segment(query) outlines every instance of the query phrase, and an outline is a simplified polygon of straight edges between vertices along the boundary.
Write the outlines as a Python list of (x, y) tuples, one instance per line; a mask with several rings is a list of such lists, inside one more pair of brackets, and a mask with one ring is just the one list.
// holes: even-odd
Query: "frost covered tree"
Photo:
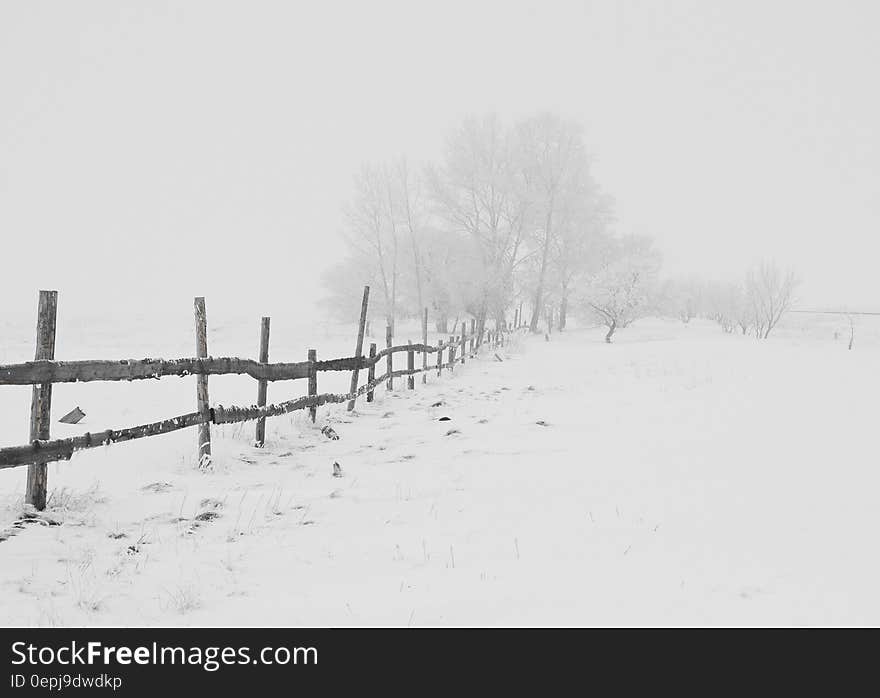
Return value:
[(757, 338), (766, 339), (787, 311), (791, 309), (798, 281), (793, 271), (782, 271), (775, 263), (764, 261), (749, 272), (746, 279), (746, 291)]
[(478, 284), (468, 309), (477, 318), (478, 332), (482, 331), (488, 314), (503, 314), (513, 289), (513, 273), (519, 256), (526, 227), (528, 202), (522, 194), (523, 186), (521, 175), (516, 169), (511, 136), (495, 115), (480, 119), (467, 119), (449, 134), (443, 160), (439, 165), (429, 168), (427, 177), (436, 216), (451, 236), (470, 240), (470, 247), (476, 258)]
[[(398, 228), (396, 199), (393, 189), (393, 179), (389, 168), (385, 166), (364, 165), (355, 177), (353, 198), (344, 209), (346, 228), (344, 234), (353, 260), (357, 260), (366, 268), (356, 276), (378, 281), (375, 285), (382, 292), (382, 304), (387, 324), (393, 328), (397, 315), (398, 289), (401, 244)], [(339, 285), (331, 286), (331, 292), (347, 291), (346, 280), (339, 279)], [(341, 273), (353, 264), (349, 261), (335, 271)]]
[(649, 237), (627, 236), (618, 240), (606, 252), (606, 260), (601, 269), (592, 277), (582, 292), (580, 305), (590, 317), (608, 328), (604, 341), (610, 343), (616, 330), (629, 326), (632, 322), (657, 310), (659, 305), (658, 292), (658, 277), (661, 261), (660, 256)]
[(560, 239), (567, 227), (569, 235), (583, 232), (584, 228), (578, 225), (576, 213), (586, 207), (587, 202), (596, 199), (598, 188), (590, 173), (590, 164), (580, 125), (549, 113), (543, 113), (520, 122), (516, 129), (516, 149), (529, 203), (531, 225), (528, 239), (534, 255), (535, 282), (530, 330), (537, 333), (540, 318), (544, 312), (553, 261), (553, 252), (560, 249)]
[(550, 269), (558, 292), (558, 330), (562, 332), (566, 328), (571, 295), (581, 283), (598, 270), (605, 249), (610, 243), (608, 228), (612, 220), (612, 200), (594, 189), (571, 201), (563, 211), (553, 249)]

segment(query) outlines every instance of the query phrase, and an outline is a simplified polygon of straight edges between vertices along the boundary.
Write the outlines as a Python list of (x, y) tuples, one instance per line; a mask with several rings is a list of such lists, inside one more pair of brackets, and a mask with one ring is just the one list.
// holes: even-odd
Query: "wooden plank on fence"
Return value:
[[(197, 375), (197, 405), (198, 413), (203, 417), (203, 421), (199, 424), (198, 437), (198, 451), (197, 455), (199, 467), (207, 467), (211, 462), (211, 437), (209, 420), (210, 410), (208, 388), (208, 375)], [(196, 333), (196, 358), (204, 358), (208, 357), (207, 340), (207, 327), (205, 301), (204, 297), (195, 297), (194, 302)]]
[[(259, 360), (263, 364), (268, 363), (269, 355), (270, 317), (263, 317), (261, 321)], [(257, 420), (255, 432), (255, 446), (259, 447), (263, 447), (265, 443), (265, 418), (261, 418)], [(264, 380), (259, 380), (258, 385), (257, 406), (265, 406), (267, 402), (267, 391), (268, 383)]]
[[(376, 343), (371, 342), (369, 348), (369, 354), (370, 362), (368, 368), (368, 378), (367, 380), (368, 384), (372, 384), (375, 379), (375, 362), (377, 347)], [(374, 401), (374, 390), (368, 390), (366, 397), (367, 402), (369, 403)]]
[(442, 374), (443, 360), (443, 340), (439, 338), (438, 342), (437, 361), (437, 375), (439, 378)]
[[(35, 359), (54, 360), (57, 313), (57, 291), (40, 290), (39, 295)], [(33, 385), (30, 419), (30, 441), (45, 440), (50, 438), (52, 383)], [(31, 464), (28, 469), (25, 502), (40, 511), (45, 509), (47, 493), (47, 467), (45, 463)]]
[[(309, 349), (307, 355), (310, 366), (310, 369), (308, 381), (308, 392), (309, 396), (316, 396), (318, 387), (317, 380), (317, 376), (318, 372), (315, 366), (317, 359), (315, 349)], [(310, 418), (313, 424), (316, 422), (316, 414), (317, 406), (313, 405), (309, 407), (309, 412)]]
[[(258, 380), (291, 380), (308, 377), (308, 362), (262, 364), (254, 360), (231, 357), (219, 357), (201, 358), (191, 357), (177, 359), (136, 359), (114, 360), (56, 361), (41, 360), (19, 364), (0, 365), (0, 385), (35, 385), (45, 382), (58, 383), (104, 381), (126, 381), (156, 379), (167, 376), (247, 374)], [(319, 367), (319, 371), (349, 371), (361, 363), (354, 356), (323, 362)]]
[[(365, 285), (363, 294), (356, 346), (355, 356), (359, 359), (362, 355), (366, 321), (370, 287)], [(355, 393), (358, 386), (358, 381), (359, 369), (355, 368), (352, 373), (350, 388), (350, 393)], [(347, 410), (352, 411), (355, 406), (355, 398), (348, 402)]]
[(412, 346), (410, 341), (410, 348), (407, 353), (407, 370), (409, 374), (407, 378), (407, 387), (410, 391), (414, 389), (415, 381), (413, 374), (415, 370), (414, 356), (414, 352), (411, 347)]
[(473, 357), (475, 350), (475, 344), (476, 324), (476, 320), (471, 318), (470, 329), (470, 353)]
[(75, 451), (103, 446), (114, 443), (154, 436), (202, 424), (206, 417), (197, 412), (158, 422), (119, 430), (108, 430), (96, 433), (90, 433), (77, 437), (47, 441), (42, 440), (23, 446), (0, 448), (0, 469), (14, 467), (26, 464), (44, 464), (49, 462), (69, 459)]

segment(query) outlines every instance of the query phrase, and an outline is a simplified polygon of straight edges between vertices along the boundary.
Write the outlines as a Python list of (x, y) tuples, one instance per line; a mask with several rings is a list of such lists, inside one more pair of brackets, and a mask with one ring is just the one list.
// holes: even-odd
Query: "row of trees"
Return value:
[(685, 323), (695, 317), (703, 317), (717, 321), (725, 332), (747, 334), (752, 334), (758, 339), (766, 339), (793, 304), (798, 283), (796, 275), (790, 270), (783, 270), (773, 262), (764, 261), (748, 271), (743, 281), (738, 283), (709, 282), (696, 279), (676, 283), (671, 296), (678, 315)]
[(344, 210), (344, 234), (348, 254), (327, 273), (328, 302), (339, 319), (354, 320), (363, 285), (373, 287), (372, 306), (393, 329), (399, 319), (418, 316), (429, 307), (438, 332), (455, 334), (460, 322), (474, 317), (480, 332), (489, 320), (504, 327), (516, 309), (527, 311), (530, 330), (565, 330), (570, 312), (607, 327), (606, 339), (644, 315), (678, 315), (685, 321), (698, 316), (716, 319), (726, 331), (752, 332), (766, 339), (791, 304), (796, 279), (768, 262), (755, 267), (741, 285), (699, 281), (663, 282), (659, 278), (661, 259), (650, 238), (613, 234), (613, 203), (596, 182), (580, 124), (544, 112), (507, 127), (495, 116), (467, 119), (448, 134), (441, 161), (414, 166), (404, 158), (363, 166), (354, 179), (354, 193)]
[(393, 328), (398, 318), (417, 315), (424, 306), (431, 308), (438, 332), (453, 332), (459, 318), (474, 317), (480, 330), (489, 319), (504, 326), (515, 307), (528, 307), (530, 328), (537, 332), (552, 308), (558, 329), (565, 328), (571, 304), (603, 267), (611, 275), (616, 256), (633, 246), (611, 236), (612, 204), (595, 181), (580, 125), (551, 114), (539, 114), (507, 128), (496, 116), (467, 119), (448, 135), (442, 161), (414, 168), (404, 159), (364, 166), (355, 178), (355, 194), (345, 209), (345, 236), (350, 254), (327, 273), (331, 306), (350, 317), (360, 288), (367, 283), (377, 289), (378, 307)]

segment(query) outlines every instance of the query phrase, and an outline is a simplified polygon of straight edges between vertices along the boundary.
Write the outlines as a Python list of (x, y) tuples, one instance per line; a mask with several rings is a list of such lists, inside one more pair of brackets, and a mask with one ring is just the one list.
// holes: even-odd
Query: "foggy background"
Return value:
[(39, 1), (0, 1), (0, 304), (3, 316), (33, 316), (39, 287), (60, 290), (60, 313), (107, 315), (129, 303), (138, 311), (174, 306), (190, 313), (192, 295), (207, 295), (209, 307), (253, 314), (309, 313), (324, 294), (319, 275), (342, 251), (340, 205), (351, 196), (353, 176), (362, 162), (405, 153), (413, 162), (438, 156), (447, 130), (465, 116), (495, 112), (506, 122), (543, 108), (583, 122), (601, 187), (614, 198), (618, 232), (652, 235), (664, 257), (664, 274), (690, 273), (734, 279), (759, 258), (777, 257), (800, 274), (799, 306), (880, 309), (874, 254), (880, 217), (880, 98), (873, 84), (880, 54), (875, 38), (880, 9), (872, 2), (372, 2), (368, 3)]

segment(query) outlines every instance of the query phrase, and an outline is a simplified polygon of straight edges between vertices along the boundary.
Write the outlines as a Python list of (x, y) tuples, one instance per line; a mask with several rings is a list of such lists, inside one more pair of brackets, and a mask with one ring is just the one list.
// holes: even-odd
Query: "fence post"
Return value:
[[(370, 286), (365, 286), (364, 288), (360, 318), (357, 339), (355, 356), (359, 359), (362, 357), (363, 343), (367, 313)], [(352, 372), (350, 389), (349, 393), (355, 393), (358, 387), (358, 382), (359, 368), (356, 367)], [(355, 406), (355, 398), (352, 398), (348, 404), (347, 410), (352, 411)]]
[[(261, 321), (261, 325), (259, 359), (260, 363), (268, 363), (269, 357), (269, 343), (270, 321), (270, 317), (263, 317)], [(265, 442), (265, 417), (257, 418), (255, 434), (255, 447), (263, 447)], [(264, 407), (267, 403), (267, 393), (268, 381), (264, 380), (258, 380), (257, 407)]]
[(449, 368), (450, 372), (454, 372), (454, 368), (457, 342), (458, 340), (457, 336), (450, 336), (449, 341)]
[[(308, 395), (312, 397), (317, 395), (317, 370), (315, 365), (316, 359), (316, 349), (308, 349), (307, 358), (310, 363), (309, 369), (308, 386)], [(309, 409), (310, 418), (313, 424), (316, 422), (316, 416), (317, 406), (312, 404)]]
[(387, 373), (387, 378), (386, 387), (388, 391), (393, 391), (393, 356), (390, 350), (392, 346), (392, 328), (390, 324), (386, 326), (386, 349), (389, 350), (386, 357)]
[(463, 319), (461, 329), (461, 363), (465, 364), (466, 355), (467, 351), (467, 328), (466, 323)]
[[(207, 358), (208, 354), (207, 343), (207, 327), (205, 303), (204, 297), (195, 297), (194, 302), (196, 333), (196, 358)], [(211, 440), (210, 425), (207, 421), (199, 425), (198, 438), (198, 463), (200, 468), (208, 467), (211, 462)], [(208, 375), (202, 374), (197, 376), (197, 404), (198, 412), (204, 417), (208, 416), (210, 410), (208, 388)]]
[(470, 330), (470, 355), (474, 357), (475, 349), (476, 319), (471, 319)]
[[(369, 355), (371, 362), (368, 368), (368, 378), (367, 376), (368, 383), (372, 383), (375, 378), (375, 357), (377, 352), (376, 343), (370, 343), (369, 350)], [(374, 398), (374, 392), (372, 388), (367, 393), (366, 398), (367, 402), (373, 402)]]
[(410, 347), (407, 351), (407, 369), (409, 372), (407, 378), (407, 386), (409, 390), (414, 390), (415, 380), (414, 373), (411, 373), (415, 370), (414, 353), (411, 340), (407, 343)]
[[(35, 348), (35, 360), (54, 360), (57, 311), (57, 291), (40, 290), (39, 294), (37, 330)], [(52, 383), (45, 383), (32, 386), (32, 399), (30, 417), (30, 442), (50, 439)], [(45, 509), (47, 496), (47, 464), (32, 464), (28, 466), (25, 502), (40, 511)]]
[(428, 322), (428, 307), (424, 308), (422, 327), (422, 342), (424, 346), (422, 354), (423, 354), (422, 369), (423, 367), (422, 380), (423, 385), (427, 383), (427, 378), (428, 356), (427, 350)]
[(442, 374), (443, 358), (443, 351), (444, 347), (442, 338), (438, 340), (437, 363), (437, 374), (439, 378)]

